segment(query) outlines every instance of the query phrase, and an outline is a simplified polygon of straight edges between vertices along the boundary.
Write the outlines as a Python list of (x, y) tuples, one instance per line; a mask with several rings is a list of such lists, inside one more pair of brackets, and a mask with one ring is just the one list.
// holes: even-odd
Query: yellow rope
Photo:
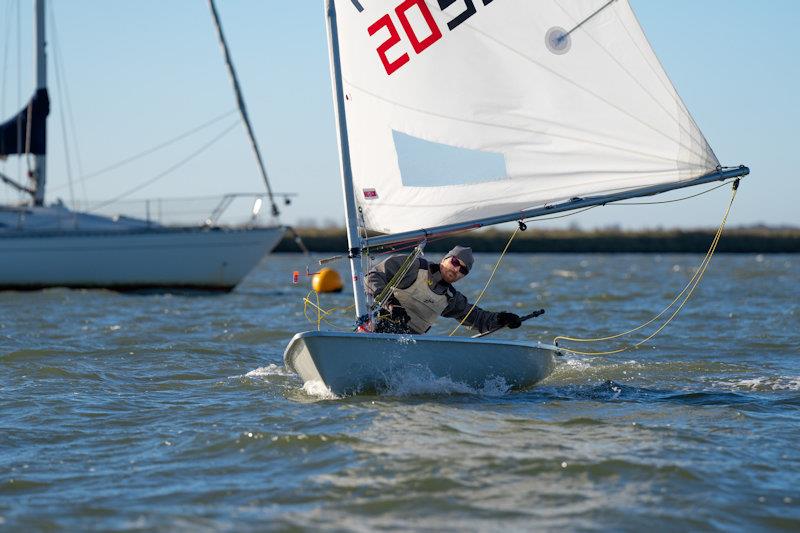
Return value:
[(469, 311), (448, 336), (453, 336), (469, 317), (480, 301), (493, 278), (498, 268), (517, 233), (518, 233), (521, 228), (517, 227), (511, 236), (501, 254), (489, 278)]
[(592, 352), (586, 352), (578, 351), (567, 348), (565, 350), (571, 353), (579, 355), (608, 355), (620, 353), (640, 346), (653, 338), (663, 330), (677, 315), (689, 300), (705, 273), (719, 242), (729, 215), (736, 195), (738, 184), (738, 179), (733, 186), (731, 198), (720, 225), (704, 258), (699, 267), (688, 283), (678, 295), (659, 313), (648, 321), (630, 330), (614, 335), (595, 338), (579, 338), (564, 336), (555, 337), (553, 343), (557, 344), (559, 340), (564, 340), (581, 343), (597, 342), (615, 339), (637, 331), (649, 325), (665, 314), (683, 295), (687, 293), (684, 299), (667, 320), (650, 335), (638, 342), (615, 350)]
[[(330, 316), (337, 311), (347, 311), (355, 307), (355, 304), (345, 307), (336, 307), (325, 310), (320, 306), (319, 293), (313, 290), (312, 290), (303, 298), (304, 306), (304, 315), (310, 323), (314, 323), (314, 320), (308, 316), (308, 306), (314, 308), (317, 312), (316, 325), (318, 332), (321, 328), (321, 323), (324, 323), (336, 329), (342, 330), (346, 329), (329, 321), (326, 317)], [(316, 294), (316, 303), (315, 303), (309, 299), (312, 292)]]

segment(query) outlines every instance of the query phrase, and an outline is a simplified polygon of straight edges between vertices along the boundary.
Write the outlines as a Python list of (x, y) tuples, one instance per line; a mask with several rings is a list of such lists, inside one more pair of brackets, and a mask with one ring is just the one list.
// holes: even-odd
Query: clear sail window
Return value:
[(427, 187), (470, 184), (497, 180), (507, 177), (504, 154), (462, 148), (428, 141), (393, 130), (393, 137), (398, 158), (402, 181), (404, 186)]

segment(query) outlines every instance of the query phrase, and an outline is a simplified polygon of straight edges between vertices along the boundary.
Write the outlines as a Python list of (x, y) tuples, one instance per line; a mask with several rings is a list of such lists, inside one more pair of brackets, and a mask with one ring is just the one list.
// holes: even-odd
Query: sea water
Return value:
[[(316, 328), (317, 315), (304, 316), (302, 302), (309, 284), (291, 285), (291, 274), (315, 263), (299, 255), (272, 255), (231, 294), (123, 294), (99, 290), (54, 290), (0, 293), (0, 530), (264, 530), (297, 528), (369, 531), (379, 529), (474, 530), (799, 530), (800, 519), (800, 256), (717, 255), (689, 303), (663, 332), (640, 348), (609, 356), (563, 356), (552, 376), (536, 388), (518, 393), (492, 380), (480, 389), (419, 373), (394, 381), (382, 394), (337, 399), (321, 384), (305, 384), (282, 366), (282, 352), (294, 332)], [(542, 307), (548, 312), (517, 329), (498, 332), (498, 338), (550, 341), (557, 335), (599, 337), (626, 331), (654, 317), (689, 282), (703, 257), (692, 255), (507, 255), (481, 306), (523, 314)], [(474, 272), (457, 286), (473, 299), (489, 276), (496, 256), (479, 254)], [(352, 298), (347, 293), (320, 296), (324, 308), (348, 307)], [(348, 328), (351, 311), (334, 311), (326, 328)], [(585, 351), (608, 351), (625, 343), (572, 345)], [(436, 332), (448, 333), (456, 322), (441, 320)], [(651, 328), (633, 334), (634, 342), (646, 337)]]

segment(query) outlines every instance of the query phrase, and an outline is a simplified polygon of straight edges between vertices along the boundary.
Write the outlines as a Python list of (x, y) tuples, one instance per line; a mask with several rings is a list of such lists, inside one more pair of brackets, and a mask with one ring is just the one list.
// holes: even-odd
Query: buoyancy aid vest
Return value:
[(439, 295), (431, 290), (431, 282), (428, 269), (420, 269), (413, 284), (405, 289), (394, 289), (393, 296), (399, 301), (410, 317), (409, 326), (413, 331), (421, 334), (427, 332), (448, 305), (447, 293)]

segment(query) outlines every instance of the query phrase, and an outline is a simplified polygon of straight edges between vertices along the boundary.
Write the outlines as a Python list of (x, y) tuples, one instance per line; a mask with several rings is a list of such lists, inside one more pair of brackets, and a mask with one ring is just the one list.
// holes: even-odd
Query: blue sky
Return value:
[[(631, 0), (634, 10), (662, 63), (723, 165), (749, 164), (753, 174), (744, 180), (730, 223), (734, 225), (766, 224), (800, 226), (794, 199), (800, 197), (800, 150), (796, 145), (800, 108), (796, 97), (800, 89), (800, 1), (780, 0), (760, 3), (749, 0)], [(88, 174), (169, 139), (234, 108), (234, 99), (205, 0), (52, 0), (58, 43), (49, 27), (51, 59), (58, 45), (71, 98), (83, 173)], [(218, 0), (219, 9), (253, 121), (275, 190), (299, 193), (294, 205), (284, 211), (285, 222), (343, 220), (322, 0)], [(136, 194), (135, 198), (177, 197), (264, 190), (241, 124), (200, 156)], [(619, 225), (625, 227), (709, 227), (719, 224), (729, 193), (720, 190), (700, 198), (663, 206), (615, 208), (607, 207), (544, 225), (565, 226), (574, 222), (585, 228)], [(0, 55), (0, 115), (8, 117), (31, 92), (31, 21), (29, 0), (0, 0)], [(237, 119), (234, 114), (204, 131), (150, 157), (74, 186), (77, 199), (104, 200), (162, 172), (213, 138)], [(69, 201), (59, 109), (51, 111), (48, 201), (61, 197)], [(19, 169), (15, 158), (0, 163), (0, 170), (14, 177)], [(53, 63), (48, 73), (55, 106), (60, 104)], [(17, 4), (21, 5), (21, 52), (17, 52)], [(0, 201), (15, 201), (16, 194), (2, 187)]]

